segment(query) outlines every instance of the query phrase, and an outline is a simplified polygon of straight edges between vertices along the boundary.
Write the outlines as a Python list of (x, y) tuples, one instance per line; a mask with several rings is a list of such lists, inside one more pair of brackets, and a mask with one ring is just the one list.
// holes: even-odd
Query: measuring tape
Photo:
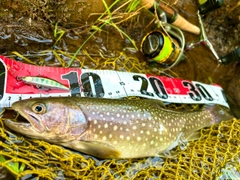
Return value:
[[(197, 104), (218, 104), (229, 107), (228, 103), (226, 101), (222, 88), (218, 85), (210, 85), (194, 81), (184, 80), (146, 74), (112, 71), (114, 70), (93, 70), (73, 68), (64, 68), (54, 67), (38, 66), (27, 64), (10, 59), (0, 55), (0, 107), (10, 107), (16, 101), (36, 97), (74, 96), (106, 98), (120, 98), (128, 96), (137, 96), (145, 98), (160, 100), (166, 102), (174, 103)], [(40, 88), (34, 85), (23, 83), (19, 77), (27, 77), (25, 76), (34, 77), (40, 77), (53, 80), (69, 88), (69, 90), (58, 89), (56, 88), (50, 89)]]

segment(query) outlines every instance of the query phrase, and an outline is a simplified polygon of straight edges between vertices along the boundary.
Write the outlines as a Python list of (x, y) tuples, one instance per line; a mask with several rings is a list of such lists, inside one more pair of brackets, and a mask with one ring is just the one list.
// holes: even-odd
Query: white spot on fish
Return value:
[(141, 137), (137, 137), (137, 140), (140, 141), (141, 139)]
[(146, 123), (142, 123), (142, 126), (145, 127), (146, 125)]
[(119, 127), (115, 125), (113, 129), (114, 129), (115, 132), (118, 128)]
[(146, 134), (149, 135), (150, 135), (150, 131), (146, 131)]
[(92, 114), (95, 115), (95, 112), (93, 110)]
[(97, 120), (94, 120), (94, 124), (97, 124)]
[(135, 130), (138, 128), (135, 126), (133, 126), (132, 129)]
[(119, 136), (121, 137), (119, 138), (124, 139), (124, 136), (122, 135)]
[(130, 136), (128, 136), (125, 138), (129, 141), (130, 140)]
[(97, 139), (98, 137), (97, 133), (96, 135), (95, 133), (94, 138)]
[(117, 117), (120, 117), (120, 114), (118, 112)]
[(159, 130), (160, 134), (163, 134), (161, 133), (167, 129), (161, 124), (159, 124)]
[(91, 121), (92, 120), (91, 117), (88, 117), (88, 120)]
[(116, 145), (117, 143), (117, 141), (115, 141), (112, 143)]
[(112, 138), (112, 134), (109, 134), (109, 138)]
[(105, 141), (107, 140), (106, 136), (103, 136), (102, 140)]
[(106, 122), (104, 125), (104, 128), (108, 128), (108, 124)]

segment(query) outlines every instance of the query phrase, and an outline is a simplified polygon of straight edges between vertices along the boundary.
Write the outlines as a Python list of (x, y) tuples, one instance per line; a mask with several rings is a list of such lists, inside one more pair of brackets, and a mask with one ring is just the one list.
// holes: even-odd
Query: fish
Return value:
[(68, 90), (70, 89), (66, 86), (52, 79), (42, 77), (34, 76), (27, 76), (23, 77), (17, 77), (18, 80), (22, 80), (23, 82), (27, 84), (34, 85), (39, 88), (44, 88), (55, 89)]
[(142, 99), (138, 100), (134, 99), (115, 99), (99, 98), (77, 97), (48, 97), (46, 98), (35, 98), (18, 101), (12, 104), (12, 108), (25, 118), (28, 121), (24, 122), (20, 121), (4, 120), (5, 125), (13, 130), (31, 138), (44, 140), (56, 144), (90, 155), (103, 159), (116, 158), (139, 158), (157, 156), (178, 146), (180, 139), (184, 138), (185, 140), (197, 139), (200, 133), (196, 133), (202, 128), (211, 126), (224, 120), (228, 120), (234, 117), (222, 108), (224, 107), (216, 105), (207, 105), (199, 111), (187, 112), (169, 110), (165, 108), (162, 102), (158, 100)]

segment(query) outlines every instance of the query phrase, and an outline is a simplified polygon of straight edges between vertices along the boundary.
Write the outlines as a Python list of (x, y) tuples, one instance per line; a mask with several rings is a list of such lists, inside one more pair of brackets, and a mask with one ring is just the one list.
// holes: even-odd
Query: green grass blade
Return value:
[(1, 76), (6, 72), (2, 72), (0, 75)]
[(102, 0), (103, 3), (110, 18), (111, 20), (112, 16), (110, 9), (105, 1), (106, 0)]
[(131, 0), (131, 1), (126, 9), (126, 12), (132, 12), (136, 10), (138, 5), (139, 5), (141, 1), (139, 0)]
[[(89, 40), (91, 38), (92, 38), (95, 33), (98, 32), (98, 29), (96, 29), (83, 43), (74, 54), (69, 63), (68, 62), (68, 66), (69, 68), (72, 64), (74, 60), (80, 51), (83, 47)], [(105, 26), (106, 23), (104, 23), (98, 28), (103, 28), (101, 27)]]

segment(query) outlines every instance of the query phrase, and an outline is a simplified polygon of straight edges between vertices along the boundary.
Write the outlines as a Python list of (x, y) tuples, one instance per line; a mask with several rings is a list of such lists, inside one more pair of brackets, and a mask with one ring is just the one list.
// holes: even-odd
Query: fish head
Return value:
[(11, 129), (27, 136), (34, 138), (42, 139), (47, 140), (53, 142), (64, 142), (76, 139), (78, 137), (87, 129), (88, 123), (80, 107), (72, 103), (68, 100), (63, 100), (60, 98), (42, 98), (40, 99), (36, 98), (24, 100), (13, 103), (12, 108), (16, 111), (28, 121), (24, 122), (19, 121), (15, 122), (10, 120), (5, 120), (5, 124)]

